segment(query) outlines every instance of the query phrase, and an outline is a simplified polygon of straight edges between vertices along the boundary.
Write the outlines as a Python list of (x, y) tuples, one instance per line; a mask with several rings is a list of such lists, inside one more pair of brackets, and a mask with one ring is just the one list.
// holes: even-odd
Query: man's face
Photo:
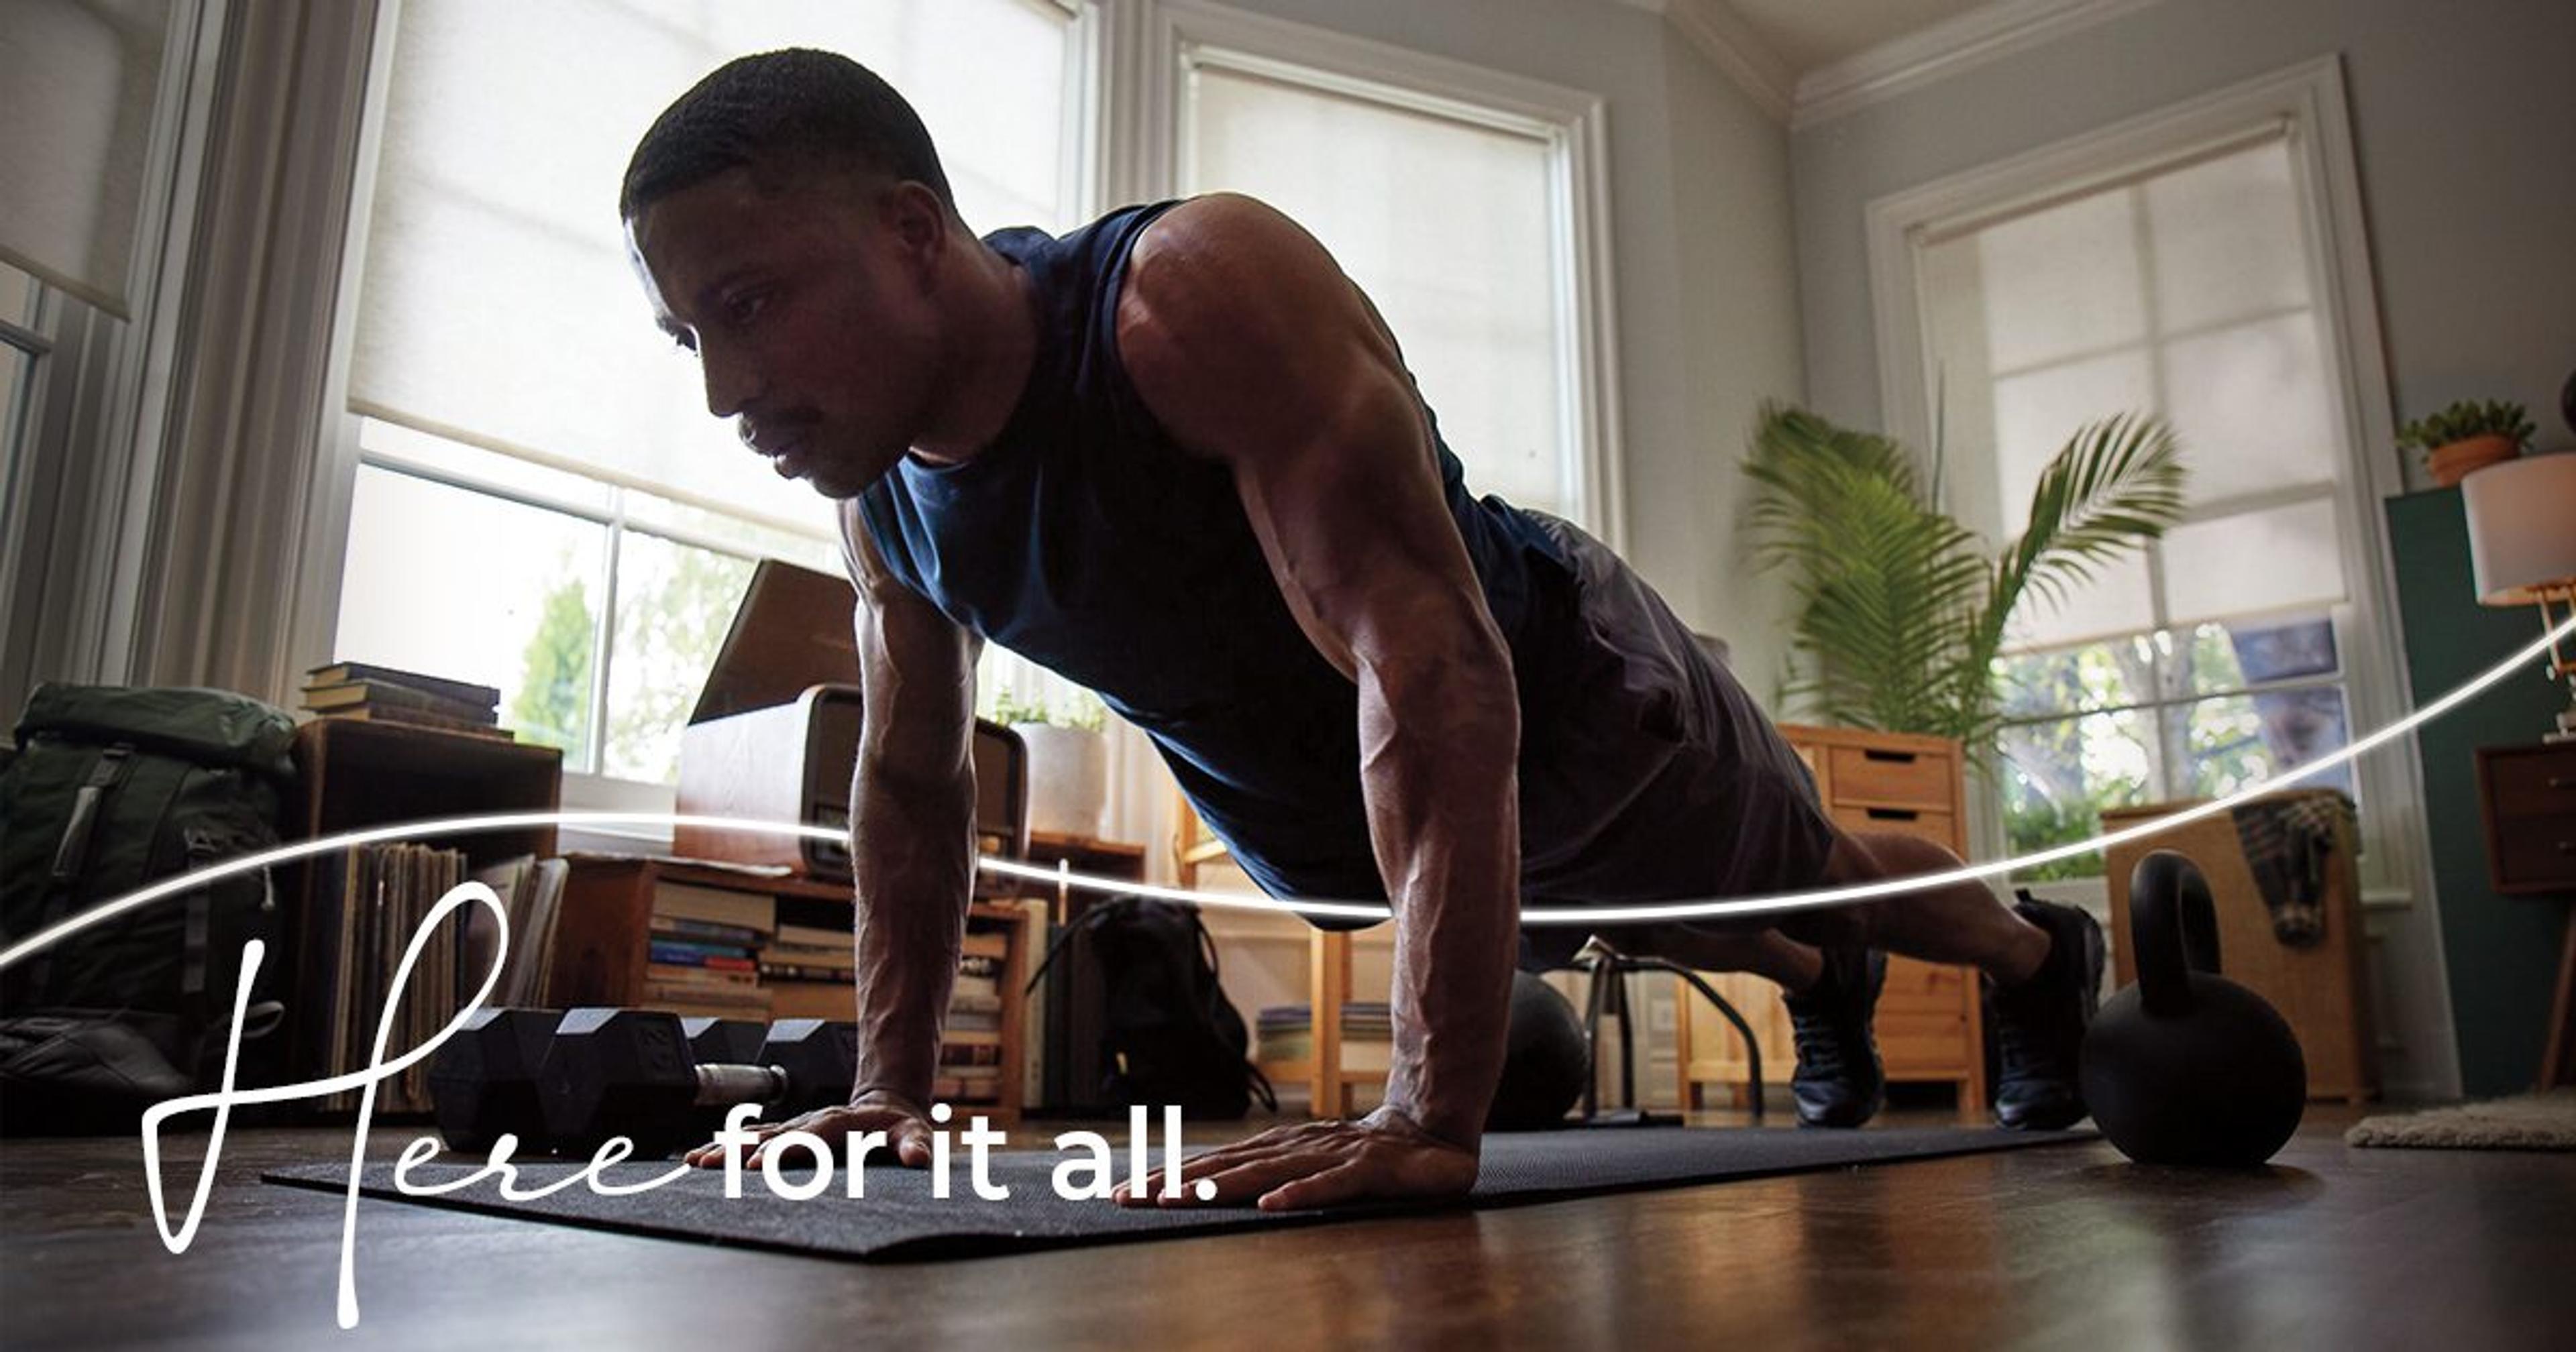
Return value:
[(740, 437), (782, 476), (803, 478), (829, 498), (855, 497), (898, 461), (920, 433), (936, 389), (944, 333), (933, 301), (946, 221), (918, 188), (908, 192), (867, 175), (818, 169), (764, 185), (748, 169), (734, 169), (663, 197), (627, 222), (629, 249), (661, 327), (700, 359), (710, 413), (736, 419)]

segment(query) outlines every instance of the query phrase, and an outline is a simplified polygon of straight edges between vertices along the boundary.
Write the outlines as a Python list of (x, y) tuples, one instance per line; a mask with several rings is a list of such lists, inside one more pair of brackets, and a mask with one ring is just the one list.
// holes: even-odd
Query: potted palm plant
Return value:
[(1973, 764), (1988, 762), (2000, 718), (1993, 666), (2016, 608), (2033, 596), (2053, 605), (2105, 565), (2160, 535), (2183, 517), (2185, 472), (2171, 429), (2154, 417), (2122, 415), (2082, 427), (2047, 464), (2037, 480), (2023, 532), (1990, 556), (1977, 536), (1938, 508), (1937, 476), (1928, 484), (1913, 454), (1890, 438), (1843, 428), (1802, 409), (1772, 404), (1761, 415), (1745, 471), (1757, 484), (1748, 513), (1757, 558), (1766, 566), (1790, 569), (1795, 600), (1789, 697), (1806, 699), (1816, 716), (1839, 726), (1929, 734), (1958, 740)]
[(2427, 470), (2439, 486), (2452, 487), (2474, 470), (2523, 454), (2536, 430), (2519, 402), (2489, 401), (2456, 401), (2437, 413), (2404, 425), (2399, 431), (2399, 448), (2422, 452)]

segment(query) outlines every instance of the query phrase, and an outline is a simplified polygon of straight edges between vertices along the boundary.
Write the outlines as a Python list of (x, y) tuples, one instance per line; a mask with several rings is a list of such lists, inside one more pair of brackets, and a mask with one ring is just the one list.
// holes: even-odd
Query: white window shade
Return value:
[(2333, 502), (2322, 498), (2187, 524), (2168, 532), (2162, 549), (2168, 623), (2178, 627), (2201, 621), (2285, 611), (2319, 609), (2345, 600), (2345, 586)]
[(120, 318), (131, 318), (131, 278), (155, 107), (172, 8), (170, 0), (0, 0), (0, 259)]
[(350, 390), (352, 407), (371, 416), (741, 514), (829, 529), (829, 514), (810, 490), (770, 475), (706, 409), (696, 364), (657, 331), (627, 257), (616, 207), (620, 177), (640, 135), (673, 98), (732, 56), (791, 45), (841, 52), (883, 75), (916, 105), (938, 146), (965, 218), (979, 230), (1024, 223), (1063, 229), (1072, 211), (1064, 104), (1071, 17), (1021, 0), (896, 0), (718, 5), (657, 0), (439, 0), (401, 8), (369, 234)]
[(1185, 192), (1241, 191), (1281, 209), (1317, 237), (1384, 316), (1474, 490), (1550, 511), (1566, 511), (1575, 457), (1559, 354), (1564, 350), (1554, 223), (1555, 147), (1543, 136), (1415, 110), (1203, 63), (1190, 72), (1182, 183)]
[(2186, 469), (2191, 521), (2169, 532), (2161, 549), (2126, 560), (2053, 607), (2034, 602), (2012, 618), (2011, 645), (2028, 652), (2147, 630), (2338, 604), (2347, 596), (2334, 500), (2340, 471), (2351, 459), (2328, 393), (2332, 379), (2289, 139), (2264, 129), (2187, 158), (1944, 228), (1922, 245), (1917, 275), (1926, 346), (1944, 406), (1944, 432), (1967, 441), (1951, 450), (1952, 464), (1991, 474), (1993, 518), (1978, 518), (1977, 492), (1963, 493), (1971, 522), (2001, 539), (2020, 533), (2040, 471), (2079, 429), (2121, 412), (2159, 413), (2175, 432)]
[(2072, 590), (2059, 605), (2035, 594), (2027, 594), (2008, 619), (2006, 645), (2011, 651), (2024, 652), (2055, 649), (2151, 629), (2157, 626), (2151, 579), (2145, 558), (2131, 555), (2097, 571), (2091, 585)]

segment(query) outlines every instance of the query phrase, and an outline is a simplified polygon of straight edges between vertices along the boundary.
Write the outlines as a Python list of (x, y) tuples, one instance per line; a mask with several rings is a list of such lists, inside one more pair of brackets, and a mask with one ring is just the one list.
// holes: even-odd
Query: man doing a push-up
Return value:
[[(1821, 813), (1805, 769), (1734, 679), (1620, 558), (1568, 523), (1469, 492), (1391, 332), (1318, 241), (1262, 202), (1228, 194), (1122, 209), (1061, 237), (1012, 228), (978, 238), (959, 217), (930, 137), (900, 95), (857, 63), (817, 51), (781, 51), (734, 60), (681, 96), (644, 135), (625, 177), (620, 212), (658, 323), (700, 361), (708, 407), (775, 469), (838, 502), (855, 607), (865, 707), (853, 801), (860, 1068), (852, 1102), (763, 1130), (887, 1131), (908, 1163), (929, 1160), (927, 1105), (973, 872), (972, 678), (981, 643), (994, 641), (1091, 689), (1154, 742), (1193, 805), (1258, 885), (1277, 896), (1387, 900), (1394, 914), (1393, 1061), (1383, 1106), (1359, 1120), (1282, 1126), (1192, 1160), (1220, 1203), (1294, 1207), (1466, 1191), (1501, 1064), (1521, 902), (1580, 905), (1754, 894), (1939, 871), (1957, 860), (1927, 842), (1839, 829)], [(1855, 1126), (1878, 1106), (1882, 1079), (1868, 1029), (1886, 950), (1984, 970), (2002, 1050), (1996, 1109), (2007, 1126), (2061, 1127), (2082, 1116), (2074, 1063), (2103, 957), (2099, 933), (2080, 912), (2037, 902), (2010, 907), (1971, 883), (1754, 923), (1658, 925), (1607, 936), (1625, 950), (1766, 975), (1786, 988), (1799, 1036), (1795, 1096), (1802, 1121)], [(1540, 960), (1565, 957), (1581, 931), (1533, 930)]]

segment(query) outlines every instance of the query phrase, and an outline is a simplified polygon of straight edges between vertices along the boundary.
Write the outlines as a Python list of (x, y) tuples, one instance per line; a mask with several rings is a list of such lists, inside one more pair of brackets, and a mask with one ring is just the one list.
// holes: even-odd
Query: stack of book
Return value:
[(499, 692), (496, 688), (364, 663), (343, 662), (310, 670), (304, 690), (304, 709), (326, 717), (397, 723), (509, 740), (512, 734), (498, 726)]
[[(1383, 1072), (1391, 1065), (1392, 1035), (1391, 1008), (1386, 1002), (1347, 1001), (1341, 1009), (1342, 1068), (1354, 1071)], [(1267, 1006), (1257, 1014), (1256, 1059), (1267, 1064), (1303, 1061), (1313, 1056), (1313, 1014), (1309, 1004)]]
[(1002, 1014), (1009, 936), (1004, 932), (970, 931), (964, 936), (959, 972), (954, 984), (943, 1026), (941, 1055), (933, 1086), (933, 1098), (959, 1105), (995, 1104), (1001, 1100), (1001, 1079), (1006, 1069), (1002, 1060)]
[(771, 944), (776, 927), (773, 897), (666, 881), (656, 889), (649, 921), (649, 950), (643, 996), (650, 1005), (682, 1014), (765, 1021), (773, 1016), (772, 992), (762, 985), (759, 955)]
[(856, 981), (853, 937), (847, 925), (837, 928), (781, 921), (759, 959), (759, 976), (772, 994), (773, 1016), (851, 1020), (856, 1012)]

